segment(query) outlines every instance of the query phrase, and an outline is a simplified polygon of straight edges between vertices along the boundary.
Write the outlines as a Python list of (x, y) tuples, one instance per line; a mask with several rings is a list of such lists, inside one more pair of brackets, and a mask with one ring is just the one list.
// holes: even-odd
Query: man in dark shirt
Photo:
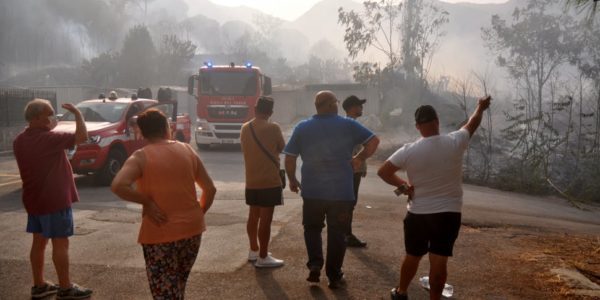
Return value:
[[(40, 99), (34, 99), (27, 104), (25, 110), (25, 118), (30, 125), (17, 136), (13, 143), (14, 154), (16, 158), (20, 173), (23, 192), (22, 199), (28, 215), (27, 232), (34, 234), (30, 255), (30, 259), (34, 282), (31, 292), (32, 299), (43, 298), (53, 294), (57, 294), (57, 299), (78, 299), (87, 298), (91, 295), (92, 291), (72, 283), (69, 276), (68, 237), (73, 235), (73, 221), (71, 204), (79, 200), (73, 177), (72, 169), (64, 151), (87, 140), (87, 132), (83, 117), (78, 109), (71, 104), (64, 104), (62, 107), (74, 114), (76, 122), (76, 133), (62, 133), (51, 131), (56, 125), (56, 119), (53, 108), (48, 100)], [(49, 239), (52, 243), (52, 252), (53, 261), (59, 280), (59, 286), (44, 280), (44, 252)]]

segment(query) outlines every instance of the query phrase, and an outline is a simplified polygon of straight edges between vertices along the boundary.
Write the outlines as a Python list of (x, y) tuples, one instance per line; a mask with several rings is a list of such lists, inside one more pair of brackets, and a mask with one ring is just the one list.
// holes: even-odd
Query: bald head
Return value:
[(25, 119), (29, 122), (30, 122), (36, 119), (45, 112), (49, 110), (53, 111), (51, 103), (48, 100), (44, 99), (35, 99), (29, 102), (28, 102), (25, 108), (24, 113)]
[(318, 114), (322, 114), (335, 113), (337, 114), (338, 110), (337, 104), (338, 100), (333, 92), (326, 90), (320, 91), (316, 94), (315, 99), (315, 106)]

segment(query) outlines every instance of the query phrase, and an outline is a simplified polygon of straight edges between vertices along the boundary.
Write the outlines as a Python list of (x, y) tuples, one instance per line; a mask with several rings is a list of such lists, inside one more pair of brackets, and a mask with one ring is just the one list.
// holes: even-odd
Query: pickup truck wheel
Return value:
[(176, 134), (175, 137), (176, 135), (176, 140), (180, 142), (185, 143), (185, 137), (183, 133), (184, 132), (179, 131), (178, 130)]
[(100, 171), (96, 175), (96, 179), (98, 184), (105, 186), (110, 185), (113, 179), (116, 175), (123, 165), (126, 159), (126, 155), (120, 150), (116, 149), (112, 149), (109, 153), (106, 161), (104, 165)]

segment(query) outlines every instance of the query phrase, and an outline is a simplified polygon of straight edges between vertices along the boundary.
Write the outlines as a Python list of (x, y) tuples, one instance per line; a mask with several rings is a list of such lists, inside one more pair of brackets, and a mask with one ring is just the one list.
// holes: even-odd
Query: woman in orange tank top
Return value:
[[(197, 256), (200, 245), (202, 233), (205, 229), (204, 215), (211, 205), (216, 192), (216, 188), (196, 152), (187, 144), (171, 140), (167, 117), (159, 110), (151, 109), (138, 116), (137, 124), (149, 144), (136, 152), (128, 159), (112, 183), (112, 191), (124, 200), (143, 204), (142, 221), (138, 238), (138, 242), (142, 245), (150, 289), (154, 298), (169, 299), (183, 299), (188, 276)], [(197, 199), (195, 183), (202, 189), (201, 199)], [(135, 182), (136, 188), (132, 187)]]

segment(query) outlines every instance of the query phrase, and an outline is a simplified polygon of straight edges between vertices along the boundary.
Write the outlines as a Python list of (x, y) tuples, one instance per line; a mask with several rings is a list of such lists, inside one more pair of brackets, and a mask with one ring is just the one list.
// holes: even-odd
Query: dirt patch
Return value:
[[(524, 259), (528, 257), (530, 261), (534, 262), (542, 267), (542, 271), (537, 274), (542, 280), (549, 284), (545, 287), (562, 296), (579, 297), (582, 299), (598, 299), (600, 296), (600, 237), (582, 236), (577, 236), (565, 234), (559, 235), (544, 235), (536, 237), (526, 237), (521, 241), (533, 249), (523, 254)], [(571, 275), (555, 271), (555, 269), (560, 269), (569, 271)]]
[(466, 298), (477, 295), (482, 296), (502, 295), (508, 298), (535, 299), (545, 298), (556, 299), (600, 299), (600, 237), (538, 231), (533, 228), (501, 227), (493, 227), (480, 224), (468, 224), (463, 227), (457, 243), (462, 244), (462, 253), (456, 256), (470, 262), (472, 258), (479, 257), (480, 261), (469, 266), (465, 270), (461, 269), (458, 273), (468, 277), (469, 271), (481, 274), (480, 282), (474, 287), (472, 283), (460, 283), (460, 277), (458, 283), (469, 286), (470, 291)]

